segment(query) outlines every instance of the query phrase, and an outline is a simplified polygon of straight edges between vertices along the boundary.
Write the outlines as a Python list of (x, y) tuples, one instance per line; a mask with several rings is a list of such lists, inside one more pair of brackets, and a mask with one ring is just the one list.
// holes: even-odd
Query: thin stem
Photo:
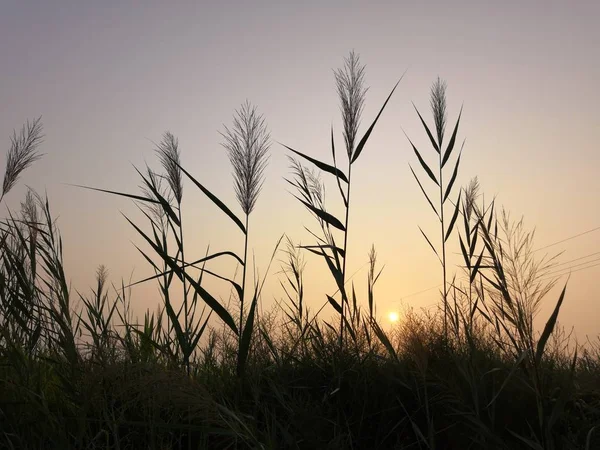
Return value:
[[(184, 242), (183, 237), (183, 226), (181, 210), (181, 202), (178, 205), (178, 216), (180, 225), (179, 228), (179, 237), (181, 245), (181, 253), (182, 267), (183, 277), (184, 311), (184, 321), (185, 333), (186, 339), (189, 339), (188, 306), (188, 295), (185, 270)], [(190, 370), (189, 359), (186, 355), (184, 362), (188, 376), (190, 375)]]
[(441, 234), (442, 252), (443, 285), (444, 318), (444, 337), (447, 338), (447, 311), (448, 307), (447, 298), (447, 285), (446, 262), (445, 230), (444, 213), (443, 186), (442, 150), (441, 139), (439, 145), (439, 174), (440, 208)]
[[(346, 277), (347, 246), (348, 236), (349, 213), (350, 209), (351, 179), (351, 168), (352, 168), (350, 156), (349, 155), (348, 174), (348, 180), (346, 196), (347, 203), (346, 207), (344, 229), (345, 227), (344, 236), (344, 242), (343, 246), (344, 254), (342, 266), (342, 287), (345, 287)], [(344, 325), (346, 296), (344, 288), (341, 292), (342, 298), (342, 312), (340, 322), (340, 349), (343, 350), (344, 339)]]
[(244, 264), (242, 274), (242, 292), (240, 300), (240, 317), (239, 324), (240, 322), (239, 331), (239, 348), (241, 348), (241, 343), (243, 328), (244, 299), (245, 295), (246, 276), (247, 262), (248, 243), (249, 229), (248, 230), (249, 222), (249, 214), (246, 214), (245, 226), (246, 230), (244, 246), (244, 251), (243, 262)]

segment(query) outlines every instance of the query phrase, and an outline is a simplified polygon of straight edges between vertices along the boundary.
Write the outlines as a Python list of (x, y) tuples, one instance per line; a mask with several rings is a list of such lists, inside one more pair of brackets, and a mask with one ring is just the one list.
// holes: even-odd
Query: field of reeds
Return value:
[[(0, 449), (444, 449), (600, 449), (600, 342), (576, 342), (557, 324), (561, 305), (569, 301), (568, 286), (560, 286), (558, 299), (550, 295), (558, 279), (551, 277), (554, 259), (534, 252), (533, 232), (494, 201), (485, 201), (476, 178), (463, 188), (456, 184), (462, 152), (460, 112), (449, 123), (445, 83), (439, 79), (432, 84), (429, 114), (415, 107), (430, 148), (416, 148), (411, 136), (401, 137), (414, 153), (410, 169), (439, 230), (438, 236), (423, 234), (423, 244), (439, 259), (440, 307), (434, 312), (408, 310), (391, 330), (377, 321), (377, 283), (382, 271), (375, 248), (368, 254), (367, 297), (357, 295), (347, 269), (348, 237), (352, 227), (352, 169), (369, 149), (370, 137), (398, 85), (393, 86), (375, 118), (363, 118), (365, 68), (353, 52), (334, 76), (344, 128), (341, 140), (331, 130), (330, 155), (310, 155), (281, 143), (291, 161), (287, 176), (295, 203), (315, 219), (306, 231), (313, 244), (297, 245), (293, 237), (281, 236), (269, 263), (281, 271), (255, 267), (247, 241), (253, 229), (261, 226), (261, 218), (251, 215), (260, 196), (272, 141), (266, 118), (248, 101), (235, 112), (231, 125), (222, 129), (222, 145), (229, 156), (238, 206), (226, 205), (212, 189), (194, 176), (194, 167), (183, 167), (177, 137), (168, 131), (156, 145), (159, 167), (138, 169), (141, 191), (129, 193), (85, 185), (90, 194), (129, 197), (144, 215), (142, 223), (124, 217), (139, 235), (139, 251), (155, 275), (133, 283), (155, 283), (161, 292), (160, 304), (139, 317), (131, 311), (131, 283), (111, 284), (102, 265), (90, 295), (72, 291), (63, 263), (62, 240), (48, 197), (29, 189), (19, 211), (7, 211), (0, 232)], [(212, 201), (214, 215), (235, 225), (244, 253), (228, 250), (189, 257), (185, 244), (187, 225), (181, 218), (188, 190), (196, 190)], [(42, 157), (43, 131), (40, 118), (14, 133), (8, 145), (1, 203), (26, 169)], [(337, 288), (336, 294), (319, 293), (323, 308), (310, 311), (304, 288), (305, 256), (329, 272)], [(265, 277), (279, 277), (282, 300), (272, 308), (260, 308)], [(231, 289), (232, 301), (225, 305), (206, 285), (209, 278), (219, 280)], [(459, 243), (462, 255), (461, 267), (449, 267), (446, 243)], [(534, 329), (534, 320), (543, 301), (554, 307), (543, 328)], [(226, 260), (237, 275), (232, 277), (211, 270), (213, 260)], [(335, 184), (334, 195), (324, 197), (324, 177)]]

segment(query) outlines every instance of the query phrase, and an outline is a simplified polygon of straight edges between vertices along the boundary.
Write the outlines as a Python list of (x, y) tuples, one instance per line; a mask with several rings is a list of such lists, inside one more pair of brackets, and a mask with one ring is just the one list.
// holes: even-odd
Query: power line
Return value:
[[(570, 274), (589, 269), (599, 266), (600, 266), (600, 263), (597, 263), (590, 266), (580, 268), (576, 270), (566, 270), (567, 268), (565, 269), (566, 271), (562, 273), (558, 273), (553, 275), (546, 275), (540, 279), (556, 278), (560, 278), (566, 275), (570, 275)], [(593, 262), (595, 261), (591, 261), (589, 262)]]
[[(544, 279), (557, 277), (559, 278), (565, 275), (600, 266), (600, 257), (592, 260), (559, 269), (544, 275), (541, 279)], [(404, 300), (404, 299), (416, 296), (442, 286), (442, 283), (429, 288), (414, 292), (410, 294), (400, 297), (400, 301)], [(596, 252), (591, 254), (558, 264), (557, 266), (568, 264), (572, 262), (588, 258), (600, 254), (600, 252)], [(424, 307), (429, 307), (437, 305), (437, 303), (435, 303)], [(581, 266), (585, 266), (587, 267), (582, 267), (576, 270), (570, 270)], [(586, 266), (594, 262), (599, 262), (590, 266)]]
[(539, 248), (535, 250), (532, 251), (535, 252), (554, 246), (559, 244), (579, 237), (593, 232), (596, 231), (600, 230), (600, 226), (597, 227), (589, 230), (588, 230), (561, 240), (547, 245)]
[[(531, 252), (535, 252), (551, 247), (568, 241), (582, 236), (596, 231), (600, 230), (600, 226), (599, 225), (598, 227), (585, 231), (569, 237), (563, 239), (549, 244), (534, 250)], [(462, 253), (458, 252), (452, 252), (457, 255), (462, 255)]]
[(585, 262), (577, 264), (564, 268), (559, 269), (555, 271), (551, 271), (543, 276), (549, 275), (553, 275), (564, 271), (568, 271), (571, 269), (582, 266), (592, 263), (600, 261), (600, 258), (597, 258), (590, 261)]
[(444, 284), (439, 284), (423, 290), (422, 290), (400, 297), (400, 300), (404, 300), (404, 299), (412, 297), (439, 287), (443, 285)]
[(553, 265), (556, 267), (568, 264), (579, 260), (586, 259), (592, 256), (599, 255), (600, 253), (600, 252), (596, 252), (577, 258), (564, 262)]
[[(532, 253), (557, 245), (582, 236), (596, 231), (600, 230), (600, 226), (593, 228), (588, 230), (541, 247), (532, 251)], [(416, 296), (442, 286), (442, 284), (438, 284), (438, 285), (428, 288), (400, 297), (400, 301), (411, 297)], [(567, 264), (593, 256), (600, 254), (600, 252), (595, 252), (585, 256), (573, 259), (556, 265), (559, 266)], [(593, 260), (585, 263), (580, 264), (576, 265), (566, 268), (560, 269), (557, 273), (563, 270), (569, 270), (574, 267), (576, 267), (593, 262), (598, 260)], [(557, 275), (560, 277), (568, 273), (574, 273), (587, 268), (582, 268), (575, 271), (566, 272), (562, 275)], [(596, 267), (598, 264), (588, 267), (589, 268)], [(456, 253), (454, 254), (462, 255), (462, 253)]]

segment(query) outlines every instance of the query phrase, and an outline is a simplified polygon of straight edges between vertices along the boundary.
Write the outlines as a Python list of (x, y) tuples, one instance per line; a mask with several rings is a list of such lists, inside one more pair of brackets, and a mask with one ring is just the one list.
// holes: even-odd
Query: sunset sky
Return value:
[[(600, 258), (600, 88), (600, 26), (600, 1), (410, 2), (307, 1), (129, 2), (108, 0), (100, 2), (3, 0), (0, 5), (0, 144), (5, 153), (13, 129), (42, 114), (45, 131), (44, 158), (24, 175), (1, 209), (18, 207), (28, 185), (41, 192), (46, 190), (64, 240), (65, 264), (75, 292), (89, 289), (99, 263), (108, 266), (111, 281), (120, 284), (121, 277), (139, 279), (153, 272), (131, 243), (143, 243), (119, 212), (139, 218), (134, 206), (127, 200), (72, 187), (79, 184), (139, 194), (139, 180), (133, 167), (159, 166), (152, 147), (168, 129), (179, 138), (184, 167), (241, 215), (233, 192), (231, 170), (219, 131), (231, 123), (234, 110), (248, 98), (265, 115), (273, 140), (264, 189), (252, 217), (251, 244), (260, 274), (264, 274), (275, 243), (283, 232), (304, 245), (312, 242), (303, 227), (315, 222), (290, 194), (283, 177), (289, 175), (287, 152), (277, 141), (330, 163), (330, 126), (334, 126), (338, 147), (342, 147), (342, 129), (333, 73), (352, 49), (366, 66), (367, 95), (360, 135), (364, 133), (397, 80), (406, 72), (353, 171), (348, 271), (355, 274), (357, 293), (366, 302), (365, 279), (368, 250), (373, 242), (384, 271), (375, 293), (380, 316), (405, 305), (420, 307), (433, 305), (440, 299), (436, 288), (410, 296), (441, 283), (441, 270), (417, 226), (437, 236), (436, 222), (407, 166), (418, 164), (402, 129), (433, 163), (431, 148), (411, 102), (430, 120), (429, 89), (438, 75), (448, 82), (448, 123), (452, 125), (464, 104), (459, 139), (466, 139), (457, 186), (478, 175), (483, 192), (536, 230), (536, 247), (543, 247), (590, 230), (596, 230), (538, 252), (561, 253), (556, 271), (578, 265), (570, 280), (560, 322), (567, 328), (575, 326), (578, 338), (598, 335), (600, 312)], [(236, 229), (190, 182), (184, 185), (184, 217), (188, 258), (201, 258), (209, 242), (214, 251), (231, 249), (241, 252), (243, 241)], [(316, 310), (335, 289), (322, 260), (307, 254), (306, 290), (310, 307)], [(159, 304), (157, 285), (150, 284), (134, 288), (132, 302), (139, 315)], [(274, 264), (265, 287), (263, 309), (282, 296)], [(540, 312), (540, 321), (548, 316), (559, 294), (554, 290)], [(212, 266), (230, 276), (235, 268), (223, 263)], [(214, 283), (215, 292), (226, 298), (228, 289)], [(459, 252), (457, 236), (450, 240), (450, 252)], [(337, 202), (336, 191), (329, 189), (328, 199)]]

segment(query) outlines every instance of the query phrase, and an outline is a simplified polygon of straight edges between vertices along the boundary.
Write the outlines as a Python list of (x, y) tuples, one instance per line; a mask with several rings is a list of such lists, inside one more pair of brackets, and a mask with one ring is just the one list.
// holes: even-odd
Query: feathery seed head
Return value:
[(360, 63), (359, 56), (352, 51), (349, 56), (345, 60), (344, 69), (339, 69), (334, 72), (335, 76), (344, 126), (344, 137), (348, 156), (351, 157), (354, 150), (358, 130), (360, 123), (360, 119), (364, 104), (365, 96), (367, 90), (364, 86), (364, 78), (365, 66)]
[(180, 167), (181, 163), (180, 156), (180, 152), (178, 146), (178, 139), (171, 133), (168, 131), (164, 133), (163, 138), (156, 148), (156, 151), (165, 172), (165, 177), (178, 204), (181, 204), (183, 187), (182, 174)]
[(445, 129), (447, 116), (446, 111), (446, 82), (442, 80), (438, 76), (431, 89), (431, 94), (430, 103), (434, 118), (438, 140), (438, 143), (441, 147)]
[(28, 189), (26, 194), (25, 201), (21, 202), (21, 213), (22, 221), (28, 226), (31, 237), (35, 240), (36, 238), (39, 226), (38, 213), (38, 206), (35, 195), (32, 189)]
[(320, 209), (325, 209), (324, 201), (325, 195), (325, 189), (324, 184), (317, 173), (313, 170), (309, 169), (304, 166), (295, 158), (288, 156), (289, 161), (290, 160), (292, 172), (294, 176), (294, 180), (292, 184), (309, 204)]
[[(151, 187), (144, 185), (139, 186), (143, 195), (147, 198), (152, 199), (156, 199), (156, 197), (152, 191), (151, 188), (155, 189), (168, 203), (172, 202), (174, 194), (172, 189), (170, 187), (163, 185), (163, 180), (168, 179), (167, 175), (162, 175), (158, 174), (148, 167), (146, 167), (147, 177), (151, 185)], [(157, 203), (152, 203), (140, 202), (139, 204), (140, 208), (146, 210), (153, 219), (162, 227), (166, 227), (167, 223), (166, 219), (167, 215), (162, 205)]]
[(42, 143), (43, 137), (42, 132), (43, 128), (40, 117), (31, 122), (28, 121), (22, 128), (19, 134), (14, 131), (11, 140), (11, 146), (7, 154), (6, 167), (0, 199), (5, 196), (16, 183), (21, 173), (36, 161), (40, 159), (42, 155), (37, 152), (38, 146)]
[(470, 219), (473, 211), (476, 206), (476, 202), (479, 196), (479, 191), (480, 187), (478, 177), (471, 178), (471, 180), (465, 192), (465, 213), (468, 219)]
[(254, 208), (264, 181), (264, 172), (269, 158), (268, 151), (270, 147), (270, 135), (263, 115), (259, 114), (256, 108), (247, 101), (234, 114), (233, 124), (230, 129), (225, 125), (225, 131), (221, 134), (225, 140), (222, 144), (227, 151), (230, 162), (233, 168), (234, 185), (237, 199), (245, 214), (249, 215)]

